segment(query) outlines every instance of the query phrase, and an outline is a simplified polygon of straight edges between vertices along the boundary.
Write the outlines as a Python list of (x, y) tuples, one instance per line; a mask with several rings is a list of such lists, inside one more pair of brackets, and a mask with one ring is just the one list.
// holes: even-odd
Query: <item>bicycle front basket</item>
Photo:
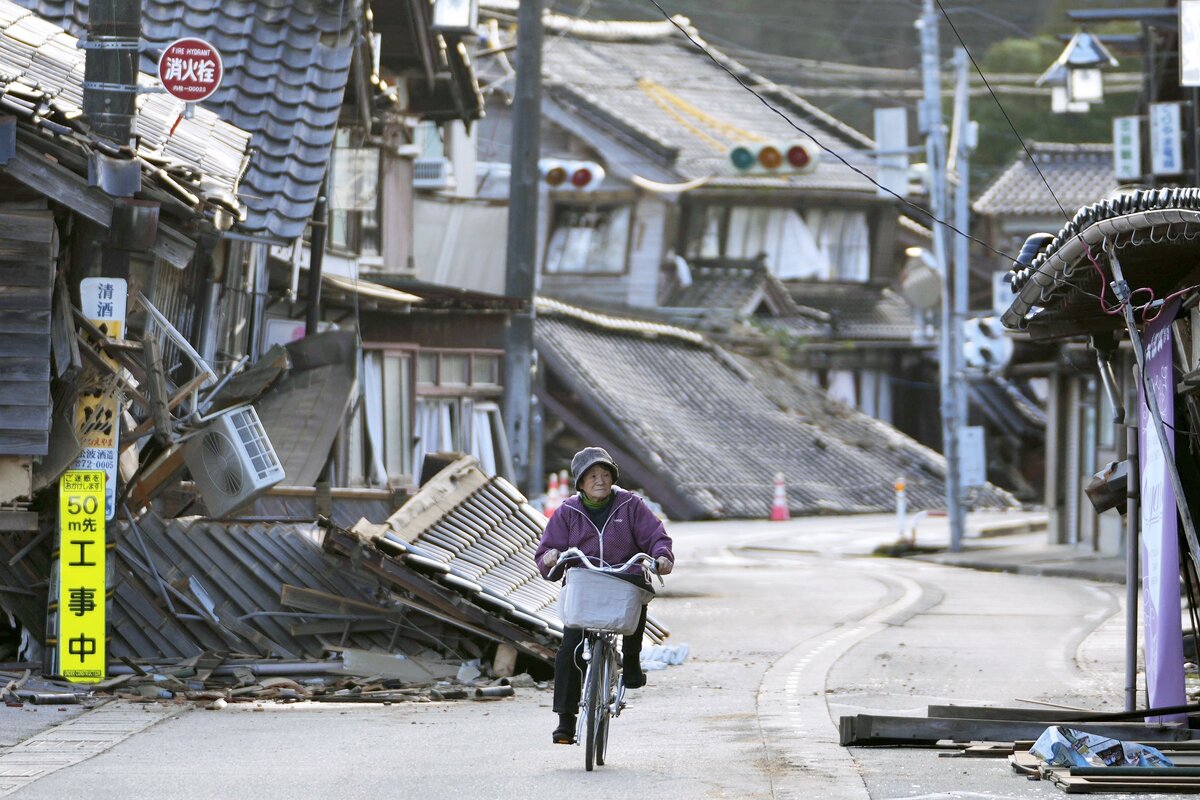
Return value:
[(638, 625), (641, 609), (653, 597), (652, 593), (632, 583), (612, 575), (581, 568), (576, 568), (569, 571), (566, 584), (558, 596), (558, 611), (564, 626), (616, 632), (625, 635), (634, 634)]

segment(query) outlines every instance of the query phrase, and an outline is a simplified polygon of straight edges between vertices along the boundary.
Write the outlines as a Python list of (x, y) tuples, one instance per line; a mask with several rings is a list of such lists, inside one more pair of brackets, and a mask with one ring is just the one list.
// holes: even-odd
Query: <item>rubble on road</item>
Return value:
[[(511, 696), (513, 685), (543, 686), (563, 632), (556, 605), (559, 585), (541, 579), (532, 557), (546, 521), (508, 481), (486, 476), (471, 456), (454, 459), (381, 524), (361, 517), (351, 531), (323, 517), (315, 521), (165, 519), (153, 511), (127, 516), (109, 528), (113, 567), (109, 608), (109, 679), (87, 688), (64, 683), (70, 693), (93, 691), (135, 701), (194, 701), (213, 707), (248, 701), (386, 703)], [(17, 621), (33, 644), (27, 656), (31, 667), (45, 648), (47, 675), (55, 675), (52, 641), (59, 611), (54, 598), (52, 537), (47, 531), (0, 538), (0, 584), (21, 588), (0, 595), (0, 607)], [(669, 633), (664, 625), (651, 617), (646, 628), (651, 644), (659, 645)], [(27, 700), (10, 687), (5, 697)]]
[[(1200, 705), (1115, 712), (1089, 712), (1076, 710), (934, 705), (928, 707), (928, 717), (903, 717), (860, 714), (839, 719), (842, 746), (908, 746), (940, 748), (942, 757), (1006, 758), (1015, 773), (1031, 779), (1046, 780), (1066, 793), (1200, 793), (1200, 740), (1193, 739), (1193, 730), (1187, 726), (1143, 724), (1145, 717), (1171, 713), (1196, 713)], [(1048, 763), (1049, 741), (1057, 741), (1056, 750), (1072, 739), (1121, 751), (1121, 763), (1143, 757), (1144, 766), (1097, 766), (1098, 761), (1081, 755), (1074, 764)], [(1060, 734), (1069, 724), (1069, 736)]]

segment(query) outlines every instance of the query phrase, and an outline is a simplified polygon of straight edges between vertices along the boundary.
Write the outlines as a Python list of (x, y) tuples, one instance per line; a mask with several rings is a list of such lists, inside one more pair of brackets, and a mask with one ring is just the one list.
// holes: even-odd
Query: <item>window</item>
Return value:
[(380, 161), (378, 148), (353, 146), (353, 133), (348, 129), (339, 129), (336, 134), (329, 169), (329, 225), (328, 242), (330, 247), (364, 255), (378, 255), (381, 251), (378, 206)]
[(383, 486), (391, 482), (402, 482), (412, 476), (412, 406), (413, 402), (412, 359), (411, 354), (375, 351), (364, 353), (362, 375), (362, 405), (354, 423), (361, 432), (365, 445), (350, 438), (350, 467), (348, 476), (353, 480), (358, 472), (354, 465), (360, 463), (366, 465), (362, 472), (370, 485)]
[(500, 386), (500, 357), (496, 355), (473, 355), (472, 360), (472, 384), (478, 386)]
[(870, 276), (870, 236), (865, 212), (839, 209), (810, 209), (806, 214), (806, 222), (831, 270), (830, 277), (836, 280), (866, 282)]
[(762, 256), (770, 272), (781, 279), (800, 279), (807, 278), (828, 279), (836, 276), (827, 248), (822, 247), (814, 229), (795, 208), (775, 206), (702, 206), (691, 208), (684, 251), (687, 258), (708, 258), (753, 259)]
[(488, 474), (512, 478), (512, 469), (499, 408), (494, 401), (501, 393), (501, 354), (491, 351), (449, 350), (428, 350), (417, 354), (417, 379), (411, 462), (415, 473), (419, 473), (425, 454), (442, 451), (465, 452), (478, 457), (481, 469)]
[(632, 214), (632, 207), (628, 205), (607, 205), (589, 206), (559, 205), (555, 209), (551, 233), (545, 258), (544, 271), (548, 273), (624, 273)]
[(465, 354), (442, 354), (440, 364), (439, 383), (444, 386), (468, 386), (470, 379), (470, 357)]

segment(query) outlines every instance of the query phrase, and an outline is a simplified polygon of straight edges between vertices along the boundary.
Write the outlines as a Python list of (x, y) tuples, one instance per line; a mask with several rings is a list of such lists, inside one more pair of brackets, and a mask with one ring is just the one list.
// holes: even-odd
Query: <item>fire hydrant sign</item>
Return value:
[(60, 478), (60, 518), (58, 618), (59, 622), (57, 640), (59, 673), (68, 680), (81, 683), (99, 682), (105, 678), (106, 664), (106, 563), (106, 526), (104, 514), (105, 472), (70, 470)]
[[(115, 495), (117, 479), (118, 440), (120, 417), (120, 403), (115, 391), (101, 387), (81, 392), (76, 408), (76, 432), (82, 447), (81, 453), (72, 466), (76, 470), (103, 470), (106, 475), (106, 498), (103, 509), (104, 519), (112, 519), (115, 512)], [(109, 338), (119, 340), (124, 338), (128, 288), (124, 278), (84, 278), (80, 284), (81, 311), (87, 319)], [(120, 369), (116, 362), (104, 354), (104, 359), (115, 369)]]
[(223, 76), (223, 62), (217, 49), (206, 41), (196, 38), (182, 38), (173, 42), (163, 50), (158, 66), (158, 76), (164, 89), (174, 97), (187, 102), (199, 102), (208, 98), (218, 89)]

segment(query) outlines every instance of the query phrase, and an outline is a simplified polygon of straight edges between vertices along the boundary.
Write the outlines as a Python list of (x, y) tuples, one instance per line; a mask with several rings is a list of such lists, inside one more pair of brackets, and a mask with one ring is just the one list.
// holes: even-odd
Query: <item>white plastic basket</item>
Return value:
[(637, 628), (642, 607), (652, 599), (653, 593), (619, 577), (582, 568), (570, 569), (565, 586), (558, 596), (558, 611), (564, 626), (616, 632), (625, 635), (633, 634)]

